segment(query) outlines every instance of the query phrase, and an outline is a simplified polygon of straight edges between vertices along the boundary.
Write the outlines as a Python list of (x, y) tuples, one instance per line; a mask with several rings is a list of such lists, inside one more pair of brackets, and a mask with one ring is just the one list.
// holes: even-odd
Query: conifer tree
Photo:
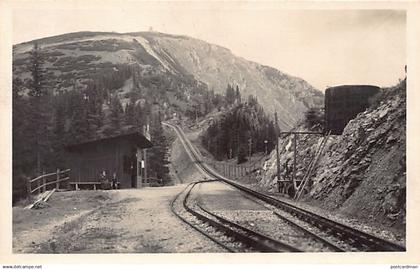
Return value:
[(234, 88), (229, 84), (228, 85), (226, 89), (225, 97), (227, 104), (233, 104), (235, 102), (236, 98), (236, 96)]
[(168, 162), (166, 158), (167, 148), (168, 147), (161, 122), (161, 115), (160, 111), (157, 115), (153, 115), (150, 125), (150, 130), (151, 140), (153, 147), (148, 150), (148, 163), (149, 175), (156, 175), (157, 178), (161, 180), (164, 185), (169, 179), (169, 171), (167, 165)]
[(44, 170), (47, 163), (47, 156), (50, 151), (50, 146), (49, 139), (52, 137), (49, 129), (49, 123), (50, 117), (48, 112), (50, 107), (48, 92), (46, 87), (45, 78), (44, 59), (40, 48), (36, 42), (33, 49), (30, 53), (30, 65), (31, 79), (29, 85), (29, 101), (30, 107), (28, 132), (33, 136), (29, 138), (33, 146), (32, 150), (33, 156), (33, 160), (35, 160), (35, 168), (36, 174), (40, 174)]
[(104, 135), (107, 136), (112, 136), (117, 135), (121, 133), (124, 122), (123, 123), (124, 117), (124, 111), (120, 101), (118, 97), (116, 96), (112, 96), (109, 102), (109, 110), (110, 110), (108, 114), (107, 122), (104, 127)]
[(238, 84), (236, 87), (235, 97), (237, 102), (237, 103), (241, 103), (242, 99), (241, 101), (241, 96)]
[(23, 87), (23, 82), (17, 78), (13, 78), (12, 91), (12, 122), (13, 144), (13, 177), (20, 175), (20, 174), (29, 172), (27, 170), (30, 165), (32, 165), (29, 160), (32, 157), (28, 155), (30, 152), (28, 135), (27, 130), (29, 122), (26, 117), (28, 114), (28, 103), (22, 95)]
[(136, 107), (134, 98), (130, 98), (130, 100), (126, 105), (124, 113), (124, 125), (127, 126), (131, 126), (135, 128), (136, 124)]
[(271, 151), (275, 147), (276, 131), (274, 124), (264, 112), (263, 108), (258, 103), (257, 98), (249, 95), (247, 103), (238, 103), (220, 118), (212, 123), (202, 137), (201, 142), (217, 159), (230, 158), (237, 158), (238, 163), (245, 161), (250, 152), (264, 152), (266, 147), (265, 139), (267, 142), (267, 151)]
[(57, 96), (54, 104), (52, 126), (52, 134), (51, 143), (52, 151), (51, 156), (49, 161), (51, 164), (53, 169), (58, 168), (62, 169), (65, 168), (65, 147), (69, 142), (73, 142), (72, 137), (68, 136), (66, 125), (67, 120), (66, 105), (65, 106), (67, 95), (65, 96)]
[(88, 114), (88, 108), (87, 101), (82, 93), (75, 92), (72, 97), (72, 100), (70, 101), (71, 115), (70, 122), (71, 122), (68, 134), (68, 141), (72, 144), (83, 142), (88, 140), (92, 138), (92, 133), (89, 127)]

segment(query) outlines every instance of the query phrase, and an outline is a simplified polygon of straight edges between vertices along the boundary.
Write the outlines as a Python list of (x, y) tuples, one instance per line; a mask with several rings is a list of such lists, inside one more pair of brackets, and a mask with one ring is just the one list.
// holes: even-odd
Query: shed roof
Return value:
[(144, 135), (139, 132), (133, 132), (129, 133), (121, 134), (117, 135), (103, 138), (85, 141), (80, 143), (67, 145), (65, 148), (69, 151), (81, 149), (84, 147), (88, 145), (99, 144), (104, 144), (108, 143), (112, 141), (121, 140), (128, 140), (130, 141), (137, 146), (141, 148), (149, 148), (153, 146), (153, 145), (150, 140), (147, 139)]

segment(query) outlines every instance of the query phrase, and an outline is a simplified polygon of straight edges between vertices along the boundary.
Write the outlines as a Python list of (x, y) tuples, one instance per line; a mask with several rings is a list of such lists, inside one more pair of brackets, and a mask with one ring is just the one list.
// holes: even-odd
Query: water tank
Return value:
[(338, 86), (327, 88), (325, 92), (325, 132), (331, 131), (331, 134), (338, 135), (342, 134), (343, 130), (349, 121), (357, 116), (357, 114), (364, 111), (369, 105), (369, 99), (380, 91), (380, 87), (369, 85), (341, 85), (343, 86)]

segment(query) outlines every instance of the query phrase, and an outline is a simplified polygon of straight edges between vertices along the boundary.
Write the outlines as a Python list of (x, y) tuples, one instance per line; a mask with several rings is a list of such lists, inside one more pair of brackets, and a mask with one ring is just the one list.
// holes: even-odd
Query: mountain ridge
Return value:
[(206, 84), (208, 88), (216, 93), (224, 93), (227, 84), (238, 85), (245, 97), (251, 94), (256, 96), (267, 112), (271, 113), (275, 111), (279, 113), (280, 125), (282, 129), (289, 129), (298, 122), (309, 107), (322, 105), (323, 94), (301, 78), (291, 76), (275, 68), (249, 61), (232, 53), (230, 49), (195, 38), (182, 35), (173, 35), (155, 32), (134, 32), (124, 33), (83, 31), (42, 38), (14, 45), (13, 50), (13, 62), (16, 69), (14, 75), (27, 79), (29, 75), (28, 69), (23, 66), (28, 64), (29, 53), (35, 43), (39, 44), (47, 56), (46, 63), (46, 68), (51, 78), (50, 86), (59, 89), (68, 89), (71, 80), (82, 82), (95, 74), (114, 69), (116, 65), (138, 65), (145, 72), (153, 72), (163, 75), (167, 72), (193, 77), (197, 82)]

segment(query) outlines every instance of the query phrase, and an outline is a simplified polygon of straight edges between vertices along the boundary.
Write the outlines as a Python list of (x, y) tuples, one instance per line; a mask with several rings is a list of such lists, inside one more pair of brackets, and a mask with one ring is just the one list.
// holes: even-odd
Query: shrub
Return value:
[(324, 127), (324, 117), (325, 113), (323, 109), (321, 108), (309, 108), (305, 113), (304, 123), (307, 128), (313, 130), (322, 131)]

